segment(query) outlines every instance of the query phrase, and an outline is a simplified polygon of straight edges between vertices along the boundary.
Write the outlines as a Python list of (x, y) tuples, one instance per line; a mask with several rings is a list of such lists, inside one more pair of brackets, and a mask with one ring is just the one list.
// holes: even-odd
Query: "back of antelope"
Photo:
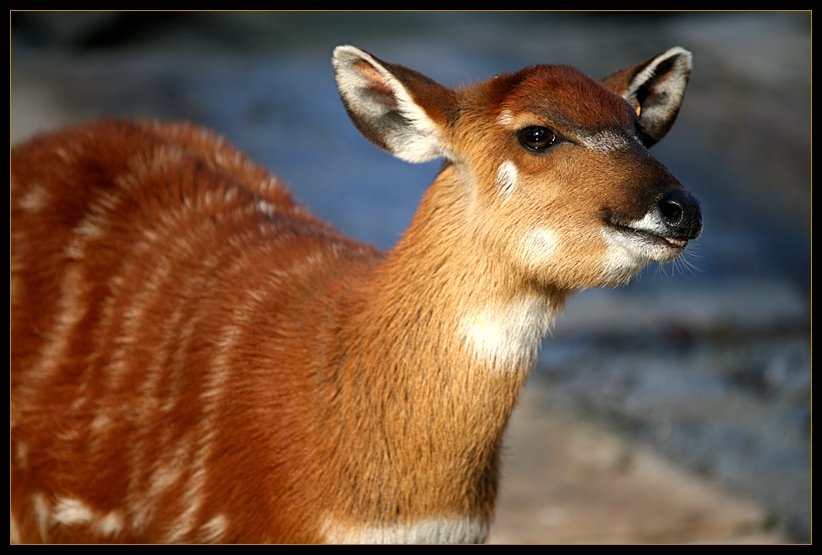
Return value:
[(666, 134), (676, 117), (690, 73), (691, 53), (676, 47), (598, 82), (567, 66), (536, 66), (455, 90), (348, 45), (335, 49), (334, 64), (340, 94), (353, 121), (370, 141), (411, 163), (442, 156), (447, 160), (395, 250), (384, 254), (349, 239), (295, 205), (283, 185), (215, 135), (192, 126), (104, 121), (40, 136), (12, 150), (11, 509), (14, 542), (480, 542), (486, 538), (496, 496), (500, 438), (542, 337), (572, 290), (623, 283), (650, 261), (673, 261), (702, 230), (699, 204), (646, 148)]

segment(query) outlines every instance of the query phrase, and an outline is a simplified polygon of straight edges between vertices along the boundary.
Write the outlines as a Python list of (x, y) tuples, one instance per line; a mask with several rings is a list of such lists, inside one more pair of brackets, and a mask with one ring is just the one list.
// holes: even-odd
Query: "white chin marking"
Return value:
[[(611, 281), (623, 282), (628, 280), (641, 270), (646, 264), (653, 261), (662, 262), (669, 262), (675, 259), (681, 252), (686, 243), (667, 242), (644, 236), (640, 234), (634, 234), (613, 229), (602, 229), (602, 235), (607, 246), (607, 250), (603, 264), (603, 275)], [(652, 233), (658, 232), (658, 227), (654, 226), (655, 218), (647, 216), (629, 226), (635, 229)]]
[(617, 231), (603, 229), (602, 233), (607, 245), (607, 250), (604, 256), (603, 267), (604, 277), (610, 282), (621, 282), (629, 280), (649, 262), (648, 258), (642, 255), (642, 250), (637, 240)]

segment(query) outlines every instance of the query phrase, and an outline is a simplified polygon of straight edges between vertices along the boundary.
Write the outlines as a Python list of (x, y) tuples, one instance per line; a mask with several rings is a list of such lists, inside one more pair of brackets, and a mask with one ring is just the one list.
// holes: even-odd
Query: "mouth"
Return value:
[(689, 242), (688, 239), (661, 234), (651, 230), (620, 224), (612, 221), (608, 222), (609, 226), (626, 236), (651, 246), (657, 246), (667, 248), (671, 248), (680, 251), (686, 248)]
[(656, 201), (649, 211), (640, 219), (631, 219), (616, 211), (607, 209), (601, 212), (603, 224), (612, 230), (615, 238), (619, 237), (619, 241), (638, 255), (662, 262), (669, 261), (680, 255), (688, 245), (690, 240), (700, 237), (702, 226), (701, 212), (697, 201), (687, 193), (676, 189)]
[(604, 264), (604, 274), (615, 283), (625, 282), (635, 275), (649, 262), (665, 263), (672, 262), (683, 254), (690, 240), (697, 237), (698, 233), (685, 230), (678, 232), (652, 213), (638, 220), (630, 221), (617, 217), (603, 217), (603, 235), (607, 248)]

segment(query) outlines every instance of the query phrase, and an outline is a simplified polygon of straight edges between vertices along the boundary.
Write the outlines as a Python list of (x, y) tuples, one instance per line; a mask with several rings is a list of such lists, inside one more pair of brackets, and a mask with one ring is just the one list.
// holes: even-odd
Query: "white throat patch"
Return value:
[(501, 308), (484, 307), (474, 312), (466, 314), (459, 323), (459, 332), (462, 336), (466, 346), (478, 361), (484, 362), (500, 369), (512, 370), (527, 366), (534, 360), (542, 338), (549, 328), (555, 317), (555, 310), (547, 299), (535, 295), (520, 298)]

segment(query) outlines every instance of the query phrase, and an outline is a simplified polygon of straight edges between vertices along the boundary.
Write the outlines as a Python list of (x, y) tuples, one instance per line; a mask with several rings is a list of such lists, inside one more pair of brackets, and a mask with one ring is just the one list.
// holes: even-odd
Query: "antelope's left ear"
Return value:
[(673, 125), (678, 113), (687, 87), (692, 65), (692, 53), (680, 47), (673, 47), (643, 62), (612, 74), (601, 81), (605, 86), (622, 96), (634, 107), (639, 117), (639, 138), (645, 147), (650, 147), (664, 137)]

